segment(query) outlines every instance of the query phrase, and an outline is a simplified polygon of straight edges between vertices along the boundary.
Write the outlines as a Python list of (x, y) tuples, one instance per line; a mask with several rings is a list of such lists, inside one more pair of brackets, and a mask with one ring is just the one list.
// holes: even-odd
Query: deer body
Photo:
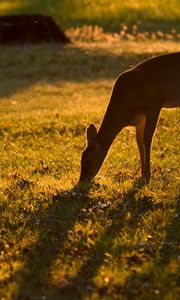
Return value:
[(139, 150), (141, 160), (142, 178), (144, 183), (149, 183), (150, 175), (150, 151), (153, 134), (154, 134), (161, 108), (177, 107), (180, 106), (180, 52), (162, 55), (144, 61), (133, 68), (121, 74), (116, 81), (112, 91), (110, 101), (103, 119), (102, 123), (98, 132), (92, 123), (87, 129), (87, 138), (88, 144), (82, 155), (81, 164), (81, 170), (80, 181), (91, 179), (97, 174), (103, 162), (112, 143), (120, 131), (125, 127), (130, 125), (136, 127), (136, 138)]

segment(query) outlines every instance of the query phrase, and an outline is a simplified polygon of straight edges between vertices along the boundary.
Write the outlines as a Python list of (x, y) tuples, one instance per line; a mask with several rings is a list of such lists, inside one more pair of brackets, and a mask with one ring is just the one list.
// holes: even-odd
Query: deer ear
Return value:
[(94, 143), (96, 139), (97, 134), (97, 130), (95, 126), (92, 124), (91, 123), (87, 129), (87, 138), (88, 146), (92, 146)]

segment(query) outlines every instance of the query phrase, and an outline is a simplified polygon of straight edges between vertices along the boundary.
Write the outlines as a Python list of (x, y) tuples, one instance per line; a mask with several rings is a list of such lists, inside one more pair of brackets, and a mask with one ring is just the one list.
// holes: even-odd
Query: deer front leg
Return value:
[(142, 178), (144, 177), (145, 173), (145, 155), (144, 138), (144, 132), (146, 121), (146, 116), (143, 114), (142, 114), (138, 116), (136, 124), (136, 139), (139, 150), (141, 162), (141, 168)]
[(158, 109), (151, 111), (146, 114), (146, 124), (144, 130), (144, 142), (145, 154), (145, 158), (144, 173), (142, 178), (145, 184), (148, 184), (150, 180), (151, 171), (150, 166), (150, 156), (151, 146), (153, 135), (155, 131), (159, 115), (160, 111), (159, 107)]

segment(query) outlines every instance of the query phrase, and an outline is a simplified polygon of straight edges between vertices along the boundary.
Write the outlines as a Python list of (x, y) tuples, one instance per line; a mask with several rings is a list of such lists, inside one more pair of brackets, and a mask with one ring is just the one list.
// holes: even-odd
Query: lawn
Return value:
[(162, 110), (152, 149), (152, 179), (150, 185), (139, 188), (137, 182), (140, 175), (139, 155), (135, 141), (134, 128), (128, 128), (123, 131), (113, 144), (104, 165), (92, 185), (77, 185), (80, 171), (80, 157), (86, 143), (85, 128), (92, 122), (99, 126), (106, 108), (114, 81), (120, 72), (146, 58), (162, 53), (180, 50), (178, 43), (170, 40), (164, 41), (153, 40), (139, 41), (122, 40), (118, 37), (109, 35), (106, 40), (86, 42), (77, 41), (67, 46), (51, 45), (32, 45), (8, 47), (0, 47), (1, 82), (0, 97), (0, 151), (1, 155), (0, 170), (0, 300), (43, 299), (51, 300), (62, 299), (70, 300), (89, 299), (159, 299), (176, 300), (180, 292), (179, 283), (180, 262), (179, 245), (180, 240), (179, 229), (180, 204), (179, 193), (179, 169), (180, 165), (179, 138), (180, 109)]
[(180, 51), (179, 41), (180, 35), (180, 0), (171, 0), (97, 1), (93, 0), (47, 1), (10, 0), (0, 2), (0, 14), (35, 12), (47, 13), (55, 17), (56, 21), (64, 28), (72, 43), (64, 46), (56, 44), (0, 46), (0, 212), (0, 300), (112, 300), (178, 300), (180, 292), (180, 196), (179, 192), (180, 180), (180, 154), (179, 145), (180, 109), (162, 110), (152, 148), (152, 180), (148, 186), (141, 187), (137, 184), (140, 177), (140, 164), (134, 128), (130, 127), (123, 130), (114, 142), (100, 171), (91, 185), (86, 184), (78, 185), (81, 155), (86, 143), (86, 128), (92, 122), (99, 128), (110, 97), (113, 84), (119, 73), (145, 59), (158, 54), (176, 51)]

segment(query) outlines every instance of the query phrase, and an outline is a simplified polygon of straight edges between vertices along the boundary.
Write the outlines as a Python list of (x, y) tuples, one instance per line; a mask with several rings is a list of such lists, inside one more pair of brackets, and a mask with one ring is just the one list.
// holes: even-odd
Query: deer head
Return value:
[(96, 127), (92, 124), (90, 124), (86, 131), (87, 135), (87, 146), (83, 152), (81, 160), (81, 170), (80, 181), (82, 181), (91, 180), (98, 172), (101, 166), (104, 159), (104, 157), (101, 145), (97, 137), (97, 131)]

